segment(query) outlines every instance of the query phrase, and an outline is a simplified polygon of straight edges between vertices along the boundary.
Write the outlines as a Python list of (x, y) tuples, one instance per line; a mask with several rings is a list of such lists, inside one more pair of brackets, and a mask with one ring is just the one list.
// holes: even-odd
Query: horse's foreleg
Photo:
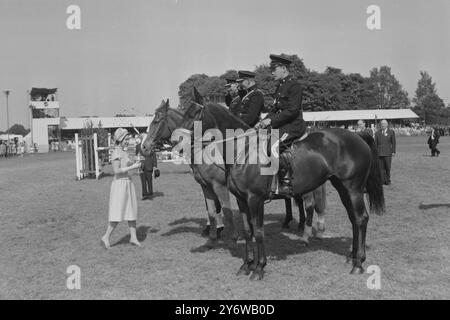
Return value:
[(325, 212), (317, 212), (318, 219), (317, 220), (317, 231), (315, 236), (319, 239), (323, 239), (325, 231)]
[(217, 198), (219, 197), (215, 197), (214, 202), (214, 206), (216, 215), (215, 215), (217, 231), (217, 236), (220, 237), (220, 233), (218, 233), (224, 229), (223, 217), (221, 201)]
[(211, 220), (212, 220), (209, 214), (209, 210), (208, 205), (206, 193), (204, 191), (204, 196), (206, 212), (206, 225), (204, 229), (202, 231), (201, 235), (204, 237), (209, 237), (209, 235), (211, 227)]
[(227, 187), (222, 185), (215, 185), (214, 190), (220, 202), (221, 208), (222, 206), (223, 215), (227, 223), (227, 225), (230, 229), (231, 237), (233, 241), (237, 241), (239, 237), (238, 231), (236, 225), (234, 216), (231, 207), (229, 191)]
[(351, 185), (344, 185), (341, 181), (336, 178), (330, 179), (330, 180), (340, 195), (341, 200), (345, 207), (352, 226), (353, 237), (351, 255), (353, 266), (351, 273), (354, 274), (360, 274), (364, 272), (362, 265), (362, 263), (365, 259), (365, 236), (368, 219), (368, 215), (364, 204), (363, 193), (352, 189)]
[(252, 241), (253, 235), (253, 229), (250, 223), (250, 218), (249, 216), (247, 204), (241, 200), (237, 199), (238, 204), (240, 212), (243, 216), (244, 231), (245, 245), (245, 252), (242, 265), (236, 275), (247, 275), (251, 273), (250, 265), (253, 263), (254, 259), (253, 245)]
[(217, 227), (216, 216), (215, 201), (212, 199), (205, 198), (205, 199), (207, 206), (208, 217), (210, 224), (208, 239), (204, 246), (207, 248), (211, 249), (217, 247)]
[(303, 196), (304, 211), (306, 208), (306, 220), (304, 224), (303, 222), (304, 229), (303, 233), (301, 237), (301, 241), (308, 245), (309, 244), (309, 240), (312, 236), (312, 226), (314, 211), (314, 201), (313, 194), (309, 193)]
[(300, 235), (303, 235), (304, 231), (305, 224), (306, 222), (306, 218), (304, 204), (303, 199), (302, 197), (297, 195), (294, 199), (295, 199), (297, 205), (299, 210), (299, 214), (298, 231)]
[(351, 271), (352, 274), (360, 274), (364, 273), (364, 268), (363, 270), (362, 264), (366, 259), (365, 247), (366, 237), (366, 233), (369, 216), (366, 210), (364, 202), (364, 197), (362, 192), (350, 191), (350, 197), (352, 201), (353, 210), (355, 214), (355, 227), (354, 238), (356, 236), (356, 240), (357, 241), (353, 240), (354, 246), (356, 242), (356, 247), (353, 248), (353, 267)]
[(289, 229), (289, 224), (292, 220), (293, 219), (292, 208), (292, 203), (290, 198), (286, 198), (285, 200), (284, 198), (285, 203), (285, 207), (286, 211), (285, 219), (282, 225), (282, 228), (285, 229)]
[(317, 227), (316, 238), (321, 239), (323, 239), (324, 234), (325, 230), (325, 226), (326, 204), (326, 193), (325, 184), (322, 185), (322, 186), (317, 189), (313, 192), (315, 205), (315, 210), (318, 216), (317, 223)]
[(256, 242), (255, 261), (257, 260), (256, 266), (251, 277), (251, 280), (261, 280), (264, 275), (264, 268), (267, 263), (267, 259), (265, 251), (264, 238), (264, 199), (255, 196), (249, 199), (249, 208), (252, 218), (252, 223), (254, 228), (255, 234), (254, 232)]

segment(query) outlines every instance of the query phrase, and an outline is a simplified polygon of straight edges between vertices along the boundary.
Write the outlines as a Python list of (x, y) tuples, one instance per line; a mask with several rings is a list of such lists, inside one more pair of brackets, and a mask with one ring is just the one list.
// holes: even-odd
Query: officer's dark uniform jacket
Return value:
[(229, 110), (235, 115), (239, 117), (240, 116), (241, 108), (241, 98), (238, 94), (231, 102), (229, 106)]
[(266, 117), (271, 119), (271, 127), (279, 130), (279, 137), (281, 138), (284, 133), (288, 133), (288, 137), (286, 143), (292, 142), (296, 138), (302, 137), (306, 130), (306, 124), (303, 118), (301, 105), (302, 101), (302, 95), (303, 89), (296, 79), (289, 75), (289, 76), (281, 80), (274, 95), (274, 104)]
[(232, 95), (229, 93), (227, 93), (225, 97), (225, 103), (227, 107), (230, 107), (231, 103), (233, 99)]
[(235, 115), (238, 117), (240, 117), (242, 105), (242, 99), (247, 95), (247, 91), (245, 90), (238, 90), (238, 95), (232, 99), (229, 106), (228, 106), (230, 111)]
[(240, 118), (251, 127), (255, 126), (258, 121), (259, 121), (260, 115), (264, 107), (264, 94), (254, 86), (249, 88), (249, 92), (242, 100), (242, 102), (240, 114)]

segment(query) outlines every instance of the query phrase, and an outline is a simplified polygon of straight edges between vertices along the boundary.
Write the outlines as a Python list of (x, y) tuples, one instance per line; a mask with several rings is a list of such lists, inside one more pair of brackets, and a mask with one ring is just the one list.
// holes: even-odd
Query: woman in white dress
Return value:
[(109, 204), (109, 223), (105, 234), (100, 241), (106, 249), (110, 248), (110, 236), (120, 221), (127, 221), (130, 229), (130, 243), (140, 247), (136, 234), (137, 206), (137, 199), (134, 185), (129, 174), (131, 170), (137, 169), (142, 165), (139, 161), (134, 163), (130, 161), (128, 153), (124, 149), (128, 148), (128, 143), (130, 136), (127, 130), (123, 128), (118, 128), (114, 134), (114, 138), (116, 146), (112, 154), (111, 160), (114, 174), (114, 177), (111, 186)]

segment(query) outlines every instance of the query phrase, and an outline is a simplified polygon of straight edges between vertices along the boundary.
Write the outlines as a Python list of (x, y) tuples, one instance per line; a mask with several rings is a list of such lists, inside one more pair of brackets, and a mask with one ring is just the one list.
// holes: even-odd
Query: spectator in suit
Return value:
[(431, 150), (431, 155), (432, 157), (437, 156), (439, 156), (440, 152), (437, 148), (437, 145), (439, 142), (440, 135), (438, 131), (434, 128), (432, 128), (432, 130), (431, 134), (428, 139), (428, 143), (429, 147)]
[(371, 135), (373, 137), (374, 137), (374, 133), (371, 128), (366, 127), (366, 124), (364, 120), (360, 119), (357, 124), (358, 126), (356, 130), (357, 133), (362, 133), (364, 132)]
[(382, 178), (385, 185), (391, 185), (391, 167), (392, 157), (395, 156), (396, 150), (396, 144), (395, 133), (392, 129), (388, 128), (388, 124), (387, 120), (381, 120), (381, 129), (376, 132), (375, 137), (375, 142), (377, 147)]
[(140, 155), (144, 157), (143, 164), (141, 168), (140, 174), (142, 189), (142, 200), (150, 199), (153, 194), (153, 176), (152, 178), (154, 167), (155, 169), (155, 178), (159, 177), (159, 170), (157, 167), (157, 160), (155, 152), (151, 151), (150, 155), (146, 155), (142, 152), (141, 145), (141, 137), (136, 139), (136, 155)]

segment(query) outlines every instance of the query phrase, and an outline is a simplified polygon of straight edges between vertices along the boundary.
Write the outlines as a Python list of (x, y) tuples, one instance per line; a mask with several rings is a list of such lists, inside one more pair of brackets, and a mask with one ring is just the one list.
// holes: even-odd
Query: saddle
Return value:
[[(291, 167), (292, 159), (293, 144), (297, 142), (305, 139), (308, 135), (308, 133), (304, 133), (300, 138), (294, 140), (290, 146), (279, 156), (280, 161), (279, 164), (279, 170), (283, 170), (285, 173), (282, 174), (284, 178), (289, 177), (289, 181), (291, 178), (292, 171)], [(289, 193), (284, 192), (280, 192), (280, 178), (278, 172), (272, 176), (271, 187), (269, 193), (269, 199), (283, 197), (287, 197), (285, 196), (292, 197), (293, 195), (293, 191), (291, 187)], [(282, 136), (279, 140), (280, 143), (284, 140)]]

